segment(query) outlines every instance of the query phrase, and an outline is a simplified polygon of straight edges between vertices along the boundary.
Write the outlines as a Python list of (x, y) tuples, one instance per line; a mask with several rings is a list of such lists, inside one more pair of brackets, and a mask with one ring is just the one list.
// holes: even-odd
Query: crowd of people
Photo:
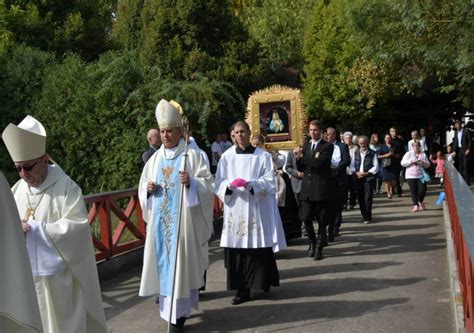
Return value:
[[(388, 200), (402, 195), (402, 183), (406, 181), (410, 190), (413, 213), (427, 209), (424, 200), (428, 183), (434, 175), (443, 184), (445, 163), (454, 162), (468, 184), (471, 141), (469, 132), (457, 121), (453, 143), (447, 146), (447, 151), (425, 136), (424, 131), (413, 130), (407, 145), (394, 126), (383, 136), (373, 133), (370, 137), (345, 131), (339, 137), (334, 127), (325, 128), (316, 119), (309, 123), (307, 137), (303, 145), (293, 150), (277, 151), (267, 149), (262, 135), (252, 137), (249, 125), (243, 121), (235, 122), (230, 131), (232, 143), (225, 133), (218, 134), (211, 148), (210, 158), (197, 144), (189, 127), (183, 125), (183, 110), (177, 102), (161, 100), (155, 111), (159, 129), (151, 129), (147, 134), (148, 148), (142, 155), (143, 169), (139, 182), (138, 194), (147, 228), (139, 296), (156, 296), (160, 314), (169, 324), (172, 331), (181, 331), (193, 308), (198, 308), (200, 291), (205, 287), (208, 262), (208, 242), (213, 232), (213, 201), (216, 194), (224, 206), (222, 233), (220, 243), (224, 251), (224, 264), (227, 274), (227, 289), (236, 291), (230, 304), (237, 305), (250, 300), (252, 289), (260, 289), (267, 293), (280, 282), (275, 253), (287, 248), (283, 221), (294, 219), (309, 243), (308, 256), (317, 261), (323, 259), (323, 249), (341, 233), (343, 210), (359, 206), (362, 223), (368, 224), (378, 220), (372, 215), (373, 196), (381, 193), (383, 182)], [(2, 235), (4, 251), (13, 250), (14, 256), (2, 256), (0, 278), (3, 282), (0, 301), (0, 331), (13, 332), (107, 332), (86, 208), (80, 188), (46, 152), (46, 130), (40, 122), (28, 115), (19, 125), (10, 124), (1, 135), (21, 179), (10, 189), (0, 173)], [(20, 298), (16, 292), (20, 287), (23, 292)]]

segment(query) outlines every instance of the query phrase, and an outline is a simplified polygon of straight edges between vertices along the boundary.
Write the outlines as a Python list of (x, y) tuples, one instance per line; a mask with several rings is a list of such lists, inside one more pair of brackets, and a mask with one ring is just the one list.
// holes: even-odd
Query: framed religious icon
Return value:
[(276, 150), (283, 150), (296, 148), (303, 144), (307, 123), (307, 116), (304, 110), (303, 103), (299, 90), (288, 87), (278, 85), (274, 85), (265, 89), (255, 92), (249, 97), (248, 106), (247, 121), (251, 127), (252, 135), (257, 135), (262, 134), (265, 138), (265, 145), (267, 149)]

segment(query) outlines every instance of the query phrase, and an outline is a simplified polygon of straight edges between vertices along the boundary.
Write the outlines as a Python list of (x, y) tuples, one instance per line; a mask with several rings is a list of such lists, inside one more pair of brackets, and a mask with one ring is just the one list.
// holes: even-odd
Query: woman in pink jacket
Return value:
[(405, 174), (405, 178), (409, 186), (413, 205), (412, 212), (421, 211), (425, 209), (425, 205), (423, 201), (426, 194), (427, 186), (426, 182), (422, 181), (424, 169), (428, 168), (431, 165), (425, 153), (421, 151), (420, 142), (415, 140), (412, 144), (413, 150), (406, 153), (402, 158), (401, 165), (406, 168)]

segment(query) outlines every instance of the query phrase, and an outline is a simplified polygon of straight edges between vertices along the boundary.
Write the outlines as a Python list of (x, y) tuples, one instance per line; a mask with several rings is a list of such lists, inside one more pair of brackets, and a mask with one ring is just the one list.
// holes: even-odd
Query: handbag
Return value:
[(384, 168), (390, 166), (391, 164), (391, 158), (384, 158), (382, 161), (382, 165)]
[(431, 178), (427, 171), (423, 169), (423, 173), (421, 178), (420, 179), (422, 183), (427, 183), (431, 181)]

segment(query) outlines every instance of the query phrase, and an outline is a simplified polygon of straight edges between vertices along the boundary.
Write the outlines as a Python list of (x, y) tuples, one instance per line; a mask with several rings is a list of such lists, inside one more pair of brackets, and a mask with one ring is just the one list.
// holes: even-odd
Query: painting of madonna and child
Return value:
[(291, 140), (291, 122), (290, 101), (282, 101), (280, 102), (260, 103), (260, 131), (265, 137), (267, 142), (279, 142)]

